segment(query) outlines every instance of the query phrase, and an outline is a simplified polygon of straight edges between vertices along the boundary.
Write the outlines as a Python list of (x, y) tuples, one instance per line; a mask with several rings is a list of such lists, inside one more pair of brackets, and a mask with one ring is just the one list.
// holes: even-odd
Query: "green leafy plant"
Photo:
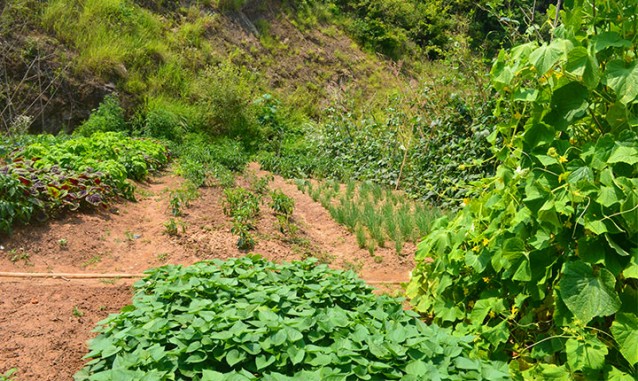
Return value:
[(258, 194), (263, 195), (267, 194), (269, 190), (269, 183), (273, 181), (273, 176), (271, 175), (267, 175), (260, 177), (256, 177), (255, 179), (251, 181), (251, 186), (254, 192)]
[(247, 189), (239, 187), (237, 188), (232, 188), (224, 190), (225, 198), (223, 208), (225, 214), (232, 218), (233, 224), (231, 232), (239, 236), (237, 244), (238, 248), (242, 250), (249, 250), (253, 249), (255, 245), (255, 241), (250, 231), (255, 229), (256, 223), (256, 219), (260, 212), (261, 197)]
[(504, 118), (490, 138), (500, 163), (495, 175), (477, 183), (482, 195), (465, 201), (466, 206), (454, 219), (441, 219), (420, 245), (416, 257), (417, 265), (407, 291), (415, 309), (439, 323), (481, 336), (477, 344), (494, 357), (515, 352), (510, 368), (527, 380), (550, 377), (569, 379), (635, 379), (638, 356), (636, 341), (638, 280), (638, 144), (635, 104), (638, 98), (635, 55), (636, 45), (636, 2), (616, 0), (604, 3), (574, 1), (558, 12), (550, 7), (552, 24), (559, 22), (550, 41), (528, 43), (500, 53), (492, 69), (492, 81), (499, 97), (496, 112)]
[(225, 188), (234, 186), (234, 172), (243, 170), (248, 160), (241, 145), (237, 142), (229, 139), (218, 139), (212, 140), (202, 134), (189, 134), (184, 138), (182, 143), (175, 147), (175, 152), (178, 157), (179, 166), (177, 172), (196, 185), (197, 187), (218, 185)]
[(134, 199), (134, 188), (127, 179), (143, 180), (152, 172), (161, 168), (170, 160), (165, 146), (152, 140), (131, 138), (116, 132), (96, 133), (89, 138), (81, 136), (65, 137), (54, 137), (49, 135), (25, 136), (19, 141), (13, 141), (17, 146), (5, 156), (4, 161), (0, 168), (0, 193), (3, 197), (0, 203), (0, 232), (9, 232), (15, 223), (29, 223), (34, 217), (41, 221), (67, 210), (74, 211), (80, 209), (104, 208), (118, 197)]
[(272, 201), (270, 205), (275, 214), (278, 221), (280, 227), (280, 231), (283, 233), (287, 231), (290, 232), (295, 229), (291, 223), (292, 215), (294, 211), (295, 202), (292, 198), (288, 196), (279, 189), (278, 189), (271, 192), (270, 195)]
[(12, 368), (1, 374), (0, 375), (0, 381), (17, 381), (17, 379), (15, 377), (15, 376), (18, 371), (18, 369), (16, 368)]
[(79, 309), (77, 305), (76, 304), (73, 308), (72, 313), (73, 316), (79, 318), (83, 316), (84, 316), (84, 312)]
[(406, 242), (415, 242), (430, 230), (431, 223), (443, 214), (441, 210), (413, 200), (404, 193), (388, 190), (384, 191), (383, 187), (369, 182), (360, 183), (358, 187), (353, 184), (345, 187), (335, 186), (335, 182), (324, 181), (315, 186), (308, 182), (301, 184), (312, 196), (317, 198), (330, 213), (331, 217), (338, 223), (343, 225), (354, 233), (360, 248), (366, 248), (372, 252), (378, 247), (386, 247), (386, 239), (393, 241), (398, 255)]
[(164, 224), (165, 230), (165, 234), (170, 235), (168, 236), (174, 237), (178, 236), (186, 231), (186, 226), (182, 220), (171, 218), (166, 222)]
[(169, 201), (169, 205), (171, 210), (171, 214), (176, 217), (181, 216), (183, 209), (189, 207), (191, 201), (195, 200), (199, 195), (197, 188), (191, 181), (186, 181), (184, 185), (177, 189), (170, 192)]
[(464, 380), (508, 380), (506, 364), (481, 360), (471, 348), (472, 336), (455, 336), (436, 326), (428, 326), (417, 319), (417, 315), (402, 308), (401, 300), (373, 294), (371, 289), (353, 273), (332, 270), (311, 260), (289, 264), (273, 264), (253, 255), (245, 258), (199, 263), (189, 267), (167, 266), (148, 271), (146, 279), (136, 283), (136, 292), (131, 306), (99, 323), (97, 337), (90, 342), (87, 357), (93, 359), (73, 377), (78, 381), (93, 379), (113, 380), (120, 375), (129, 379), (143, 378), (197, 380), (292, 380), (296, 379), (321, 380), (399, 379), (416, 380), (425, 375), (439, 375), (443, 378)]
[(127, 132), (128, 129), (124, 115), (124, 110), (120, 105), (118, 98), (113, 95), (107, 95), (97, 109), (92, 112), (87, 120), (75, 130), (75, 133), (83, 136), (88, 137), (97, 132)]

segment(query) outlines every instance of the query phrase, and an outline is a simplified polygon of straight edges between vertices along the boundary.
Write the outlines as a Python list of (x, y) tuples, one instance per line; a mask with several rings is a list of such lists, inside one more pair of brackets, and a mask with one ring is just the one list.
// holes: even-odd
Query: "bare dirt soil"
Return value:
[[(184, 212), (180, 219), (184, 227), (178, 236), (169, 236), (164, 225), (172, 216), (169, 209), (169, 193), (182, 185), (183, 179), (167, 171), (142, 184), (138, 184), (137, 202), (123, 202), (104, 212), (71, 214), (44, 224), (18, 228), (11, 237), (0, 242), (0, 272), (99, 274), (108, 273), (141, 273), (146, 269), (167, 264), (189, 265), (198, 261), (215, 258), (224, 259), (246, 255), (236, 247), (237, 237), (230, 232), (231, 220), (223, 214), (223, 191), (219, 188), (201, 188), (199, 196)], [(87, 353), (86, 341), (93, 337), (92, 330), (97, 322), (131, 302), (133, 279), (66, 279), (0, 278), (0, 374), (11, 368), (18, 368), (17, 379), (21, 381), (39, 380), (69, 380), (83, 364), (82, 356)], [(257, 227), (255, 252), (273, 261), (290, 261), (313, 256), (335, 268), (355, 270), (364, 279), (375, 285), (379, 282), (406, 282), (413, 265), (413, 255), (398, 256), (392, 249), (378, 249), (375, 255), (381, 258), (376, 260), (358, 246), (353, 235), (334, 221), (323, 207), (298, 190), (294, 184), (275, 175), (269, 188), (280, 189), (295, 200), (293, 220), (297, 230), (294, 234), (280, 232), (274, 215), (267, 205), (263, 205)], [(238, 184), (247, 186), (251, 178), (269, 175), (253, 163)], [(397, 292), (397, 285), (388, 287), (378, 286), (385, 292)], [(406, 246), (405, 253), (413, 252), (414, 246)]]

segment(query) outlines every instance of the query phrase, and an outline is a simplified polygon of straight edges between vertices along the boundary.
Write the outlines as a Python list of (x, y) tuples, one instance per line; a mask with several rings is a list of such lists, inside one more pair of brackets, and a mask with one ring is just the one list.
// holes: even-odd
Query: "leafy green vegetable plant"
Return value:
[(294, 209), (295, 203), (293, 199), (285, 194), (281, 190), (277, 189), (277, 190), (271, 192), (270, 195), (272, 201), (270, 205), (275, 214), (279, 224), (281, 233), (282, 232), (294, 230), (293, 226), (291, 223), (292, 216)]
[(503, 353), (514, 354), (510, 369), (524, 379), (629, 379), (636, 378), (638, 310), (638, 138), (637, 130), (638, 68), (636, 61), (636, 2), (625, 0), (598, 2), (570, 0), (560, 12), (550, 8), (551, 23), (557, 13), (562, 23), (554, 29), (551, 41), (531, 42), (500, 53), (492, 69), (492, 81), (499, 97), (496, 112), (504, 119), (490, 137), (500, 163), (495, 175), (475, 184), (483, 191), (479, 197), (465, 200), (466, 207), (453, 219), (441, 219), (417, 249), (417, 265), (407, 291), (415, 309), (438, 323), (481, 336), (477, 344), (494, 357), (504, 358)]
[(311, 260), (289, 264), (273, 264), (253, 255), (243, 258), (199, 263), (189, 267), (171, 265), (148, 271), (145, 279), (136, 283), (136, 292), (131, 306), (99, 323), (98, 336), (89, 343), (88, 364), (73, 377), (76, 381), (125, 379), (186, 380), (349, 380), (420, 380), (425, 376), (448, 380), (509, 380), (506, 364), (481, 360), (472, 349), (472, 336), (452, 336), (448, 330), (422, 323), (415, 313), (403, 309), (400, 299), (374, 295), (371, 289), (353, 273), (332, 270)]
[(15, 148), (4, 157), (5, 164), (0, 166), (0, 193), (3, 197), (0, 203), (0, 232), (9, 232), (15, 223), (27, 223), (34, 218), (42, 220), (67, 210), (97, 208), (104, 208), (117, 197), (134, 199), (133, 186), (127, 179), (142, 180), (151, 172), (159, 169), (167, 163), (169, 159), (166, 148), (158, 142), (144, 139), (133, 139), (119, 133), (96, 133), (89, 138), (80, 136), (68, 137), (54, 137), (49, 135), (27, 136), (13, 142)]
[(255, 229), (256, 222), (255, 220), (259, 214), (260, 210), (261, 196), (258, 195), (245, 188), (238, 187), (224, 190), (225, 197), (223, 209), (225, 214), (232, 218), (233, 224), (231, 232), (239, 236), (237, 244), (238, 248), (242, 250), (249, 250), (254, 249), (255, 241), (250, 231)]

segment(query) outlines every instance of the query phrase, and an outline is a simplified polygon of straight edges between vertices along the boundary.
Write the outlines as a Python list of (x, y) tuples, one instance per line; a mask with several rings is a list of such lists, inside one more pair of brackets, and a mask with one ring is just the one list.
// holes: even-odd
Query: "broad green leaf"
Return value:
[(635, 381), (635, 378), (629, 374), (621, 371), (614, 367), (612, 367), (612, 369), (606, 376), (606, 381)]
[(531, 281), (532, 277), (532, 273), (529, 261), (526, 257), (521, 263), (516, 271), (512, 277), (513, 280), (518, 281), (526, 282)]
[(605, 357), (608, 352), (607, 346), (594, 336), (587, 336), (584, 340), (568, 339), (566, 343), (567, 363), (571, 370), (576, 371), (576, 370), (591, 369), (595, 370), (602, 369), (605, 364)]
[(287, 338), (288, 338), (286, 333), (284, 329), (281, 329), (271, 336), (271, 341), (273, 345), (278, 346), (279, 346), (286, 342)]
[(623, 60), (615, 60), (608, 63), (605, 74), (606, 74), (606, 83), (616, 94), (619, 101), (624, 104), (633, 103), (638, 95), (638, 66), (636, 62), (627, 63)]
[(245, 353), (243, 353), (235, 349), (231, 349), (226, 355), (226, 360), (228, 364), (232, 367), (238, 363), (244, 360), (246, 357)]
[(626, 163), (632, 165), (638, 163), (638, 146), (618, 146), (613, 150), (611, 155), (607, 161), (607, 163), (611, 164), (620, 163)]
[(584, 227), (588, 230), (597, 235), (601, 235), (608, 232), (607, 228), (605, 224), (602, 220), (589, 220), (588, 217), (585, 221)]
[(638, 363), (638, 318), (635, 314), (621, 313), (617, 313), (611, 327), (611, 331), (619, 347), (622, 354), (629, 363), (633, 365)]
[(224, 380), (225, 376), (221, 373), (216, 371), (205, 369), (202, 372), (202, 376), (201, 381), (217, 381)]
[(410, 363), (406, 366), (406, 373), (409, 375), (422, 376), (426, 374), (427, 374), (428, 367), (426, 363), (422, 361), (417, 360)]
[(606, 31), (598, 34), (592, 37), (592, 43), (594, 48), (597, 53), (607, 48), (612, 47), (622, 47), (626, 48), (631, 47), (631, 41), (623, 39), (621, 35), (617, 32), (610, 31)]
[(560, 381), (573, 381), (572, 376), (566, 368), (565, 366), (559, 366), (552, 364), (541, 364), (542, 370), (542, 374), (545, 380)]
[(267, 367), (271, 364), (277, 359), (274, 355), (258, 355), (255, 360), (255, 363), (257, 370), (261, 370)]
[(638, 189), (630, 190), (626, 193), (626, 197), (625, 201), (621, 205), (620, 211), (622, 214), (622, 218), (625, 222), (628, 228), (630, 234), (634, 234), (638, 233)]
[(578, 77), (590, 89), (594, 89), (598, 84), (600, 77), (597, 61), (595, 55), (591, 55), (585, 47), (577, 47), (568, 52), (567, 61), (565, 66), (565, 70)]
[(565, 53), (565, 41), (556, 38), (550, 45), (544, 44), (533, 51), (529, 56), (529, 61), (536, 69), (539, 77), (545, 74), (557, 64), (561, 57), (563, 57)]
[(591, 265), (580, 261), (569, 262), (564, 265), (564, 271), (561, 279), (559, 282), (559, 293), (562, 300), (571, 312), (584, 324), (589, 323), (594, 317), (601, 316), (608, 316), (617, 312), (620, 307), (620, 300), (615, 290), (616, 279), (607, 269), (603, 268), (597, 269), (595, 274)]
[(632, 251), (632, 257), (629, 264), (625, 269), (623, 272), (623, 277), (628, 278), (638, 279), (638, 248), (634, 248)]
[(596, 200), (598, 203), (605, 207), (610, 207), (616, 204), (620, 204), (620, 195), (616, 191), (616, 187), (601, 186), (600, 188), (598, 196)]
[(555, 139), (556, 133), (555, 129), (551, 126), (547, 124), (540, 122), (536, 122), (527, 128), (524, 134), (524, 141), (527, 147), (534, 148), (543, 145), (552, 143)]
[(484, 328), (482, 334), (494, 347), (497, 347), (499, 344), (504, 343), (509, 339), (510, 333), (507, 323), (508, 324), (507, 320), (503, 320), (498, 324), (494, 327)]
[(287, 353), (289, 356), (290, 360), (294, 365), (298, 364), (302, 362), (305, 356), (305, 350), (301, 348), (299, 348), (295, 346), (291, 346), (287, 348)]
[(524, 102), (535, 102), (538, 96), (538, 90), (536, 89), (526, 89), (520, 88), (515, 92), (514, 96), (514, 100)]
[(531, 357), (537, 359), (542, 359), (548, 356), (551, 356), (560, 351), (564, 349), (562, 339), (556, 338), (541, 341), (535, 344), (533, 348), (532, 347)]
[(470, 314), (470, 321), (475, 325), (482, 325), (486, 317), (490, 311), (494, 311), (496, 313), (500, 313), (506, 310), (503, 303), (503, 299), (494, 297), (490, 297), (492, 298), (488, 298), (477, 300)]
[(588, 100), (589, 96), (589, 90), (584, 86), (577, 82), (570, 82), (570, 83), (557, 89), (552, 95), (551, 104), (551, 111), (544, 117), (544, 122), (555, 126), (559, 129), (563, 129), (584, 115), (589, 106)]
[(630, 119), (630, 115), (627, 106), (621, 102), (617, 102), (610, 106), (605, 118), (608, 123), (609, 123), (612, 128), (612, 133), (621, 131), (629, 127)]
[(628, 252), (611, 238), (609, 234), (605, 234), (605, 238), (606, 240), (614, 251), (621, 256), (628, 256), (631, 254)]

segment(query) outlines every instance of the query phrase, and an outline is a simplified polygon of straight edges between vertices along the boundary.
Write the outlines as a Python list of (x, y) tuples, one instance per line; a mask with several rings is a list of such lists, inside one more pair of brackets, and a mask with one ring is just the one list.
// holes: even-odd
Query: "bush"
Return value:
[(234, 176), (233, 171), (240, 171), (244, 169), (248, 161), (248, 157), (244, 152), (242, 144), (236, 141), (227, 138), (211, 139), (202, 134), (189, 134), (184, 139), (182, 143), (174, 147), (175, 153), (179, 158), (179, 165), (177, 172), (181, 175), (190, 180), (198, 187), (202, 186), (219, 185), (223, 187), (233, 186), (234, 182)]
[(361, 380), (420, 380), (424, 375), (457, 380), (507, 380), (508, 376), (503, 364), (483, 361), (474, 357), (471, 345), (472, 337), (457, 337), (436, 326), (428, 326), (418, 320), (416, 314), (403, 310), (401, 300), (376, 295), (354, 273), (331, 270), (312, 261), (277, 265), (254, 256), (239, 259), (198, 263), (190, 267), (168, 266), (149, 271), (145, 279), (137, 283), (133, 305), (101, 322), (98, 328), (99, 335), (90, 342), (87, 357), (94, 359), (75, 375), (75, 381), (98, 379), (108, 381), (120, 376), (132, 381), (144, 378), (194, 380)]
[(87, 137), (97, 132), (128, 132), (128, 129), (124, 115), (124, 109), (120, 106), (118, 98), (113, 95), (107, 95), (97, 109), (93, 111), (87, 120), (75, 130), (76, 134)]
[(200, 75), (194, 85), (193, 94), (197, 94), (196, 104), (207, 111), (206, 116), (206, 125), (209, 133), (215, 136), (225, 136), (235, 139), (240, 139), (246, 148), (252, 149), (256, 148), (263, 138), (256, 117), (256, 109), (253, 103), (254, 96), (253, 91), (257, 79), (254, 74), (238, 67), (229, 62), (225, 62), (217, 67), (210, 67)]
[(147, 112), (143, 129), (143, 134), (146, 136), (151, 136), (157, 138), (165, 139), (177, 142), (181, 141), (186, 131), (186, 127), (183, 121), (175, 114), (165, 109), (155, 109)]
[(531, 42), (500, 53), (492, 69), (492, 83), (498, 91), (498, 112), (504, 117), (490, 137), (500, 162), (495, 175), (477, 183), (481, 196), (465, 200), (465, 207), (455, 218), (438, 220), (433, 230), (418, 247), (415, 270), (407, 291), (415, 309), (431, 317), (436, 322), (479, 335), (478, 345), (497, 359), (516, 352), (510, 367), (524, 379), (631, 379), (636, 378), (638, 309), (638, 136), (634, 121), (636, 117), (636, 63), (626, 58), (635, 51), (636, 30), (622, 29), (627, 17), (635, 17), (637, 3), (629, 0), (616, 0), (601, 5), (579, 0), (561, 12), (562, 24), (554, 30), (555, 36), (550, 42)]

